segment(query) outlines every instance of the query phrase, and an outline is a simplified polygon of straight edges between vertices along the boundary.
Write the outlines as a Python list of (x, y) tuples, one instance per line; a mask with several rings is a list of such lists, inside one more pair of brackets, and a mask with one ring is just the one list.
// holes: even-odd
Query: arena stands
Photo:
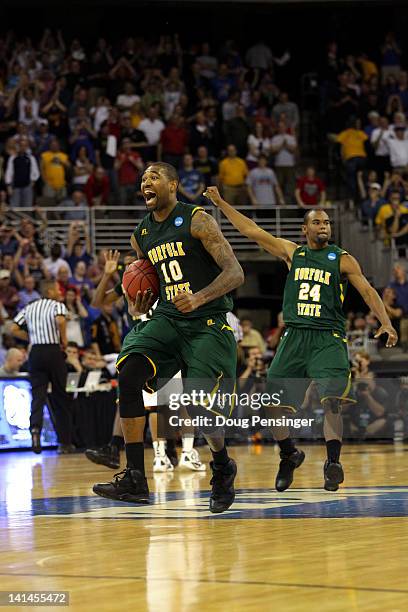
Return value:
[[(218, 183), (227, 199), (270, 231), (300, 241), (299, 226), (305, 210), (311, 206), (327, 206), (336, 221), (335, 240), (347, 240), (347, 228), (354, 226), (366, 251), (384, 254), (390, 286), (379, 286), (391, 317), (402, 333), (397, 355), (408, 349), (407, 330), (408, 311), (406, 271), (408, 247), (408, 81), (399, 44), (391, 33), (378, 42), (378, 56), (344, 54), (334, 41), (328, 45), (321, 71), (304, 75), (297, 100), (278, 79), (283, 67), (291, 61), (289, 52), (278, 58), (264, 41), (243, 49), (230, 39), (217, 48), (209, 42), (185, 45), (181, 35), (146, 38), (101, 38), (92, 46), (76, 38), (69, 40), (59, 31), (44, 30), (40, 37), (24, 38), (11, 31), (0, 37), (0, 319), (2, 339), (1, 355), (17, 341), (8, 334), (10, 322), (20, 308), (37, 297), (41, 278), (56, 278), (70, 313), (68, 334), (85, 363), (101, 359), (102, 354), (117, 352), (120, 340), (127, 330), (122, 306), (101, 312), (90, 306), (93, 291), (103, 272), (102, 250), (111, 246), (126, 250), (130, 233), (145, 210), (138, 183), (148, 161), (163, 160), (178, 166), (181, 178), (180, 198), (207, 206), (200, 193), (205, 185)], [(370, 313), (360, 312), (354, 304), (348, 315), (348, 332), (352, 348), (369, 351), (374, 360), (385, 358), (380, 346), (373, 338), (377, 324)], [(234, 248), (245, 261), (257, 260), (259, 249), (234, 232), (223, 217), (208, 206)], [(274, 322), (281, 306), (274, 303), (265, 324), (258, 323), (268, 346), (264, 355), (272, 359), (275, 345), (269, 341), (277, 328)], [(368, 274), (376, 282), (376, 265)], [(316, 101), (314, 111), (310, 112), (310, 98)], [(391, 263), (396, 264), (391, 281)]]

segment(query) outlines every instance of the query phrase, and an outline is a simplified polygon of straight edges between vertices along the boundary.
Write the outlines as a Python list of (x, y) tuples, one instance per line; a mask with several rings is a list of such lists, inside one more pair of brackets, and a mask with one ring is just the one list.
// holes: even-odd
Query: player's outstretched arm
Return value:
[(298, 246), (291, 241), (276, 237), (261, 229), (255, 222), (236, 210), (221, 197), (217, 187), (208, 187), (203, 195), (209, 199), (216, 206), (222, 211), (236, 229), (242, 234), (258, 244), (268, 252), (290, 264), (294, 252)]
[(389, 348), (395, 346), (398, 340), (398, 336), (396, 331), (393, 327), (384, 305), (378, 293), (370, 284), (363, 274), (360, 266), (355, 258), (348, 254), (344, 254), (341, 258), (340, 267), (341, 274), (346, 276), (347, 278), (360, 294), (366, 303), (380, 322), (381, 326), (374, 337), (377, 338), (385, 333), (389, 336), (385, 345)]
[(212, 257), (221, 270), (220, 274), (206, 287), (194, 294), (186, 293), (180, 293), (173, 298), (173, 302), (176, 306), (178, 310), (184, 313), (191, 312), (200, 306), (209, 302), (228, 293), (239, 286), (244, 282), (244, 273), (229, 244), (221, 232), (217, 223), (213, 217), (203, 211), (198, 211), (193, 217), (191, 225), (191, 233), (193, 237), (200, 240), (207, 251)]

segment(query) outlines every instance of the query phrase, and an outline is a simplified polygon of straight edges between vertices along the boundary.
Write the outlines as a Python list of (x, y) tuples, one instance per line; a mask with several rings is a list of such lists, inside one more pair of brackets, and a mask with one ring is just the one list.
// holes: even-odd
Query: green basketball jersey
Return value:
[(193, 312), (186, 314), (179, 312), (172, 302), (173, 297), (182, 291), (196, 293), (208, 285), (220, 274), (221, 270), (199, 240), (191, 236), (191, 222), (195, 213), (203, 208), (179, 202), (168, 217), (162, 222), (157, 222), (152, 213), (147, 214), (134, 231), (134, 235), (141, 250), (146, 258), (153, 264), (160, 279), (160, 300), (155, 313), (177, 318), (197, 318), (230, 311), (233, 305), (232, 300), (228, 295), (223, 296), (203, 305)]
[(340, 257), (347, 252), (335, 245), (329, 245), (324, 248), (316, 250), (304, 246), (298, 247), (294, 253), (291, 267), (286, 282), (284, 294), (283, 315), (285, 323), (288, 327), (311, 328), (322, 330), (332, 330), (345, 334), (345, 318), (342, 307), (346, 290), (346, 283), (342, 280), (340, 272)]

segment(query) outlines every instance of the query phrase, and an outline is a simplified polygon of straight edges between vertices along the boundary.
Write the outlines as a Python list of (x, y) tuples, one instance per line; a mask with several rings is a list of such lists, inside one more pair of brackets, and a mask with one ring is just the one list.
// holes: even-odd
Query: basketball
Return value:
[(157, 299), (159, 292), (159, 278), (153, 266), (148, 259), (141, 259), (130, 264), (126, 269), (123, 275), (122, 284), (124, 290), (132, 300), (135, 300), (139, 290), (143, 293), (147, 290), (151, 291), (155, 299)]

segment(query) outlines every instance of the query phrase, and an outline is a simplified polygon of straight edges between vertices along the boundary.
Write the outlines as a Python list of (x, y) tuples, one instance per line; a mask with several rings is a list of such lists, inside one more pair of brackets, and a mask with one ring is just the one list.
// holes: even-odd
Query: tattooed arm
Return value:
[(213, 217), (203, 211), (198, 211), (193, 217), (191, 225), (191, 233), (193, 237), (199, 239), (207, 251), (212, 257), (221, 270), (220, 274), (207, 286), (194, 294), (186, 293), (179, 293), (173, 298), (173, 302), (179, 311), (185, 313), (191, 312), (200, 306), (226, 294), (240, 285), (244, 282), (244, 274), (242, 269), (236, 258), (230, 245), (222, 234), (218, 225)]

